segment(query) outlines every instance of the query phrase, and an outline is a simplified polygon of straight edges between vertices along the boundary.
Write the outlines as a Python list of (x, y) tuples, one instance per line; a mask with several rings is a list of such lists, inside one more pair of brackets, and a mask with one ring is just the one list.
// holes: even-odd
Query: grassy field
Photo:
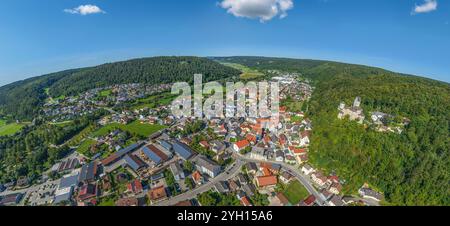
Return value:
[(305, 187), (297, 180), (295, 180), (288, 185), (283, 193), (285, 193), (284, 194), (292, 205), (296, 205), (297, 204), (301, 201), (305, 199), (309, 194)]
[(86, 156), (91, 156), (92, 154), (90, 152), (90, 148), (95, 142), (96, 141), (89, 139), (87, 139), (81, 143), (78, 148), (77, 151), (78, 152)]
[(242, 71), (242, 73), (240, 77), (244, 80), (250, 80), (258, 78), (262, 76), (264, 76), (264, 74), (256, 70), (252, 69), (249, 68), (243, 65), (234, 63), (223, 63), (223, 65), (231, 67), (236, 69)]
[(169, 92), (165, 92), (167, 93), (163, 93), (151, 96), (143, 99), (137, 100), (132, 108), (132, 110), (147, 108), (155, 108), (162, 105), (168, 105), (175, 99), (177, 95), (173, 95)]
[(141, 136), (145, 136), (146, 137), (162, 129), (166, 128), (165, 126), (159, 125), (154, 125), (138, 122), (140, 121), (135, 121), (127, 125), (125, 125), (117, 123), (113, 123), (105, 126), (93, 133), (93, 136), (96, 137), (103, 136), (117, 129), (124, 130), (122, 131), (127, 131), (133, 134), (137, 134)]
[(107, 89), (109, 90), (104, 90), (100, 92), (100, 96), (105, 97), (107, 97), (111, 95), (112, 91), (113, 90)]
[(4, 120), (0, 119), (0, 136), (6, 136), (13, 135), (22, 129), (26, 124), (22, 123), (12, 123), (6, 124), (8, 123)]

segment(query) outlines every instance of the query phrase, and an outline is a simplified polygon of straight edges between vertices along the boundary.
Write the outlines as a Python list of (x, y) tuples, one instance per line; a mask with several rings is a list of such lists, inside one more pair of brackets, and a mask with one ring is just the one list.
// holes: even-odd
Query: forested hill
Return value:
[(106, 64), (94, 67), (66, 71), (42, 76), (18, 82), (8, 85), (0, 87), (0, 116), (9, 115), (15, 119), (30, 120), (38, 114), (39, 109), (46, 97), (45, 89), (49, 89), (49, 95), (53, 97), (75, 95), (79, 93), (93, 88), (117, 84), (134, 83), (146, 83), (153, 84), (170, 83), (180, 81), (192, 82), (194, 73), (202, 73), (205, 81), (218, 80), (229, 77), (239, 76), (240, 72), (238, 70), (224, 66), (218, 63), (205, 58), (193, 57), (153, 57)]
[[(355, 193), (362, 184), (367, 182), (384, 193), (388, 203), (395, 205), (450, 205), (450, 191), (449, 187), (450, 175), (450, 141), (449, 137), (450, 123), (450, 84), (419, 77), (399, 74), (376, 68), (331, 62), (321, 61), (252, 57), (215, 58), (221, 61), (241, 64), (259, 70), (275, 70), (299, 72), (313, 80), (316, 87), (309, 105), (309, 114), (313, 122), (313, 132), (310, 150), (310, 162), (328, 172), (335, 171), (348, 182), (344, 187), (346, 193)], [(411, 122), (402, 134), (388, 133), (380, 133), (351, 121), (338, 119), (338, 105), (343, 100), (349, 105), (356, 96), (362, 97), (362, 105), (367, 119), (370, 115), (370, 111), (380, 111), (390, 114), (409, 118)]]

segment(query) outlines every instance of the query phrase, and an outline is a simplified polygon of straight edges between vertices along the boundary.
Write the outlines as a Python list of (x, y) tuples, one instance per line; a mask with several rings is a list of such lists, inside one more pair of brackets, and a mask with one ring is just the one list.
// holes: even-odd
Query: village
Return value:
[[(116, 112), (112, 108), (118, 104), (147, 97), (171, 89), (166, 85), (147, 87), (137, 84), (113, 86), (89, 91), (78, 97), (63, 98), (47, 104), (46, 113), (54, 122), (69, 120), (90, 111), (109, 108), (111, 114), (103, 117), (97, 122), (102, 128), (91, 134), (67, 157), (53, 166), (38, 185), (28, 185), (26, 179), (2, 186), (0, 205), (35, 205), (102, 206), (173, 206), (220, 205), (216, 203), (206, 203), (211, 192), (220, 195), (223, 200), (234, 201), (242, 206), (321, 206), (378, 205), (384, 196), (366, 184), (359, 188), (359, 196), (342, 194), (346, 181), (334, 173), (328, 174), (309, 163), (309, 147), (314, 124), (297, 105), (289, 104), (307, 102), (315, 89), (306, 81), (299, 81), (296, 75), (278, 72), (272, 79), (280, 84), (280, 96), (282, 103), (279, 120), (276, 125), (268, 126), (270, 118), (214, 118), (174, 117), (170, 112), (169, 101), (164, 101), (157, 105), (144, 105)], [(362, 122), (364, 118), (360, 106), (361, 99), (357, 99), (351, 108), (345, 108), (345, 104), (341, 104), (339, 118), (349, 115), (351, 119)]]

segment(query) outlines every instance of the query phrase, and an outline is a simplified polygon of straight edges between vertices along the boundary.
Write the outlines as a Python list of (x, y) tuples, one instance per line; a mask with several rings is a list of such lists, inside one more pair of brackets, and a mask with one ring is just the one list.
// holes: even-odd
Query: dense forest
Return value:
[[(384, 193), (389, 204), (394, 205), (450, 205), (450, 161), (449, 157), (450, 145), (449, 131), (450, 117), (450, 84), (413, 76), (408, 76), (376, 68), (323, 61), (283, 59), (252, 57), (237, 57), (235, 58), (221, 58), (216, 60), (237, 63), (260, 70), (275, 70), (298, 72), (304, 76), (312, 79), (316, 88), (311, 100), (308, 115), (312, 118), (313, 124), (312, 146), (310, 148), (310, 159), (312, 163), (328, 172), (335, 172), (348, 182), (344, 187), (346, 193), (355, 193), (362, 184), (367, 182)], [(362, 97), (362, 106), (368, 118), (370, 111), (379, 111), (408, 118), (412, 121), (402, 134), (388, 133), (380, 133), (351, 121), (337, 119), (339, 102), (344, 101), (349, 105), (357, 95)]]
[(45, 88), (50, 86), (60, 79), (78, 72), (83, 69), (79, 69), (75, 70), (69, 70), (28, 79), (10, 84), (2, 87), (0, 87), (0, 118), (2, 116), (7, 118), (23, 120), (30, 120), (39, 113), (40, 107), (44, 104), (44, 100), (48, 97), (45, 92)]
[(31, 120), (39, 114), (39, 110), (47, 96), (45, 91), (47, 88), (50, 96), (54, 97), (76, 95), (84, 91), (94, 88), (117, 84), (135, 83), (158, 84), (166, 84), (181, 81), (192, 82), (195, 73), (202, 73), (205, 81), (219, 80), (231, 77), (238, 77), (240, 73), (238, 70), (224, 66), (218, 63), (205, 58), (193, 57), (153, 57), (106, 64), (95, 67), (72, 70), (65, 71), (33, 78), (13, 83), (0, 88), (0, 116), (23, 120)]

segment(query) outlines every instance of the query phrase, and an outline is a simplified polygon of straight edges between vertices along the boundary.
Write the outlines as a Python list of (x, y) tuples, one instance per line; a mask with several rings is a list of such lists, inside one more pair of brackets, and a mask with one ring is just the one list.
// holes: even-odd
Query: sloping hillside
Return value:
[[(221, 61), (240, 64), (259, 70), (276, 70), (300, 72), (306, 77), (313, 79), (316, 89), (309, 104), (309, 114), (313, 121), (312, 145), (310, 149), (310, 162), (328, 172), (334, 171), (348, 181), (344, 187), (347, 194), (355, 193), (360, 186), (366, 182), (384, 192), (388, 203), (395, 205), (450, 205), (450, 192), (448, 185), (450, 178), (450, 141), (449, 137), (450, 111), (450, 84), (414, 76), (409, 76), (371, 67), (323, 61), (252, 57), (215, 58)], [(398, 116), (410, 118), (411, 122), (402, 134), (388, 133), (380, 133), (351, 121), (338, 119), (338, 105), (342, 100), (349, 104), (357, 96), (362, 97), (362, 106), (368, 119), (371, 111), (379, 111)]]
[(195, 57), (153, 57), (106, 64), (95, 67), (65, 71), (34, 78), (10, 84), (6, 86), (0, 87), (0, 116), (8, 116), (14, 119), (32, 120), (38, 114), (43, 102), (47, 96), (45, 89), (49, 89), (49, 94), (53, 97), (75, 95), (81, 92), (94, 88), (116, 84), (135, 83), (146, 83), (151, 84), (170, 83), (180, 81), (192, 82), (194, 73), (203, 73), (205, 81), (218, 80), (235, 76), (239, 76), (240, 72), (235, 69), (221, 65), (216, 62), (203, 58)]

